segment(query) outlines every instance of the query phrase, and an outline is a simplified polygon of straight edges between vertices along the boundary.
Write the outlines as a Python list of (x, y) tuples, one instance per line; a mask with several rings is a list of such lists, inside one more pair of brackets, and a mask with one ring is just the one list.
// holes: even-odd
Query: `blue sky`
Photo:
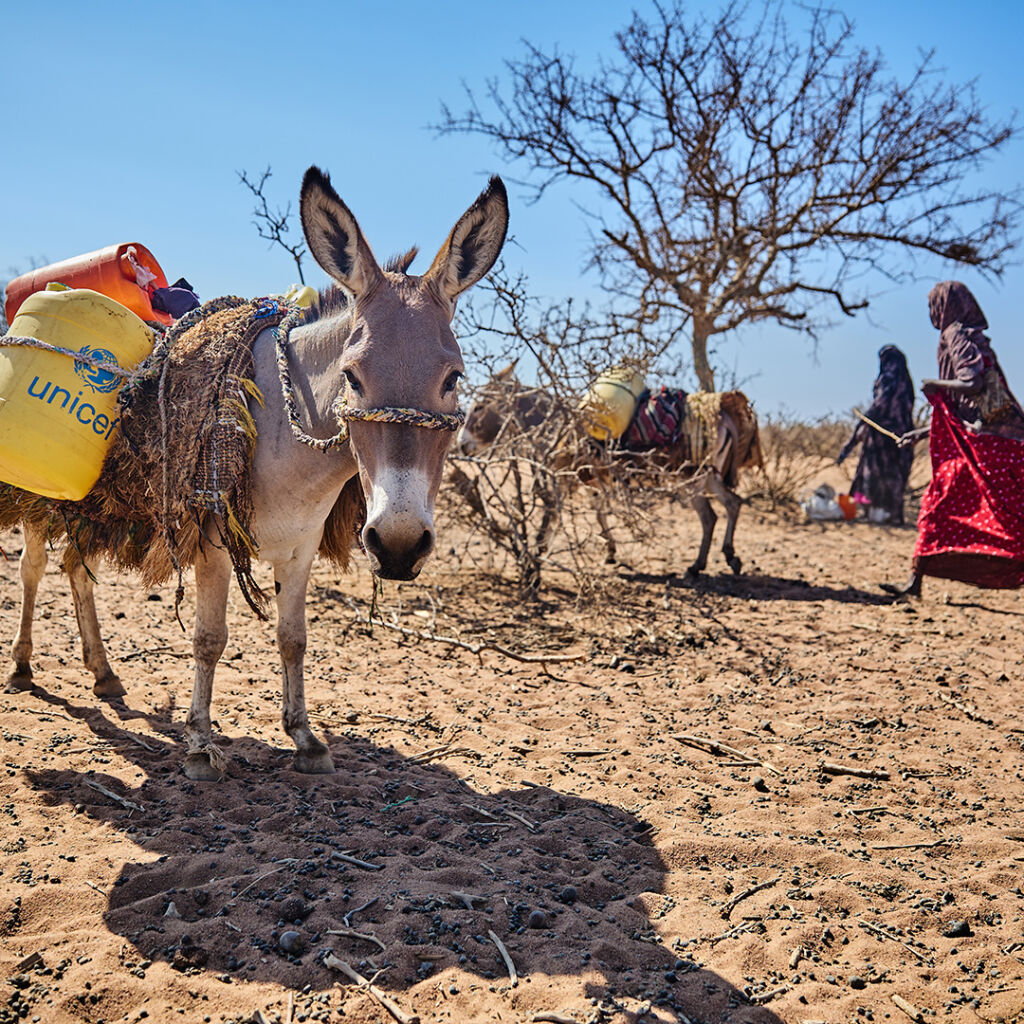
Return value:
[[(459, 4), (445, 2), (335, 3), (84, 4), (58, 1), (43, 6), (6, 5), (3, 20), (3, 159), (0, 163), (0, 281), (33, 260), (52, 261), (119, 241), (141, 241), (153, 251), (171, 280), (184, 274), (205, 299), (228, 293), (255, 295), (280, 290), (296, 278), (287, 255), (256, 238), (250, 202), (235, 173), (274, 168), (268, 191), (280, 205), (295, 199), (303, 171), (313, 162), (327, 170), (381, 260), (417, 242), (424, 251), (413, 271), (422, 269), (491, 173), (520, 177), (523, 169), (505, 165), (484, 140), (431, 133), (443, 100), (459, 108), (463, 81), (478, 88), (520, 52), (520, 38), (590, 59), (610, 49), (613, 32), (627, 23), (632, 5), (601, 0)], [(1017, 299), (1024, 288), (1024, 271), (1018, 265), (996, 283), (938, 263), (918, 266), (919, 282), (882, 288), (869, 313), (821, 335), (816, 356), (808, 340), (765, 324), (723, 340), (719, 360), (740, 378), (760, 409), (787, 409), (809, 417), (847, 410), (869, 397), (878, 347), (895, 342), (907, 352), (915, 379), (933, 374), (936, 337), (927, 320), (925, 297), (934, 280), (958, 276), (973, 288), (989, 318), (994, 345), (1017, 395), (1024, 394), (1024, 332)], [(995, 116), (1008, 116), (1024, 83), (1018, 44), (1024, 33), (1024, 3), (979, 0), (969, 7), (951, 0), (909, 4), (862, 0), (848, 6), (861, 44), (882, 49), (895, 73), (907, 69), (921, 49), (934, 49), (953, 83), (979, 78), (979, 94)], [(533, 292), (553, 298), (593, 294), (593, 283), (580, 276), (587, 229), (567, 187), (530, 206), (512, 185), (512, 229), (518, 244), (506, 256), (528, 273)], [(1024, 143), (1016, 141), (980, 179), (1000, 188), (1017, 184), (1024, 161)], [(325, 281), (317, 268), (311, 283)]]

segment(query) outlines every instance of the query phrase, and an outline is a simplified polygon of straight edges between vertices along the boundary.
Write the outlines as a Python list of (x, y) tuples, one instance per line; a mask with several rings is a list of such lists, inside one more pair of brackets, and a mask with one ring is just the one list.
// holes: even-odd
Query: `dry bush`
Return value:
[[(610, 473), (610, 453), (591, 441), (579, 402), (596, 375), (614, 365), (630, 364), (645, 372), (656, 365), (674, 336), (649, 338), (643, 316), (622, 317), (610, 312), (598, 317), (570, 302), (541, 307), (528, 297), (524, 279), (509, 280), (500, 267), (487, 284), (483, 296), (460, 311), (460, 332), (469, 372), (479, 384), (468, 400), (484, 399), (496, 410), (502, 426), (493, 444), (468, 456), (453, 451), (447, 484), (439, 496), (439, 513), (462, 526), (464, 557), (493, 571), (512, 571), (523, 591), (536, 592), (545, 574), (558, 574), (579, 594), (592, 594), (599, 583), (601, 562), (608, 546), (600, 537), (614, 528), (642, 536), (645, 519), (641, 505), (620, 472)], [(528, 417), (523, 411), (526, 404), (542, 405), (543, 412)], [(516, 373), (536, 377), (536, 386), (521, 384)], [(499, 382), (496, 374), (516, 362), (515, 371)], [(600, 476), (601, 486), (587, 485)]]
[(777, 414), (759, 415), (759, 428), (764, 464), (761, 470), (744, 476), (743, 498), (767, 502), (772, 510), (795, 508), (802, 491), (827, 468), (833, 467), (840, 449), (853, 429), (854, 419), (823, 418), (812, 422), (804, 421), (784, 409)]

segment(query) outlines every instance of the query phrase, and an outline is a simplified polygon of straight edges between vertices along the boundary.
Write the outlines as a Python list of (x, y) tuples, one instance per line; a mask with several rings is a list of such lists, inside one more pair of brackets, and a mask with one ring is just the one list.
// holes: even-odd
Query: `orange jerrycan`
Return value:
[[(117, 399), (124, 378), (72, 356), (17, 344), (6, 344), (0, 336), (0, 480), (47, 497), (68, 500), (83, 499), (98, 480), (109, 445), (119, 422)], [(154, 332), (138, 317), (115, 300), (88, 289), (37, 292), (26, 297), (10, 326), (9, 337), (34, 338), (100, 362), (132, 369), (153, 350)]]
[(121, 243), (26, 272), (8, 283), (5, 311), (8, 324), (12, 324), (21, 305), (29, 295), (42, 291), (49, 282), (60, 282), (73, 289), (91, 289), (117, 301), (144, 320), (151, 320), (167, 325), (173, 322), (168, 314), (153, 309), (145, 286), (148, 282), (155, 288), (167, 288), (167, 279), (152, 253), (140, 243)]

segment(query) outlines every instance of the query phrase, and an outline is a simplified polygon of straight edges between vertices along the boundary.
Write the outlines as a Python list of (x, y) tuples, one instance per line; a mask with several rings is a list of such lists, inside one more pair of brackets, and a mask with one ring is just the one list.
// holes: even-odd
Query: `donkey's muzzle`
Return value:
[(406, 581), (414, 579), (419, 573), (434, 545), (434, 535), (431, 529), (424, 529), (420, 537), (412, 544), (393, 543), (387, 544), (376, 528), (369, 526), (363, 531), (363, 544), (371, 563), (371, 567), (375, 575), (387, 579)]

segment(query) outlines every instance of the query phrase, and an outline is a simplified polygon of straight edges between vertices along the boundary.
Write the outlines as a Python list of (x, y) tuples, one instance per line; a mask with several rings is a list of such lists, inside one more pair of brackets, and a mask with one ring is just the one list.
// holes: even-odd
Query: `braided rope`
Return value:
[(10, 335), (0, 337), (0, 345), (7, 345), (33, 348), (70, 357), (78, 364), (82, 364), (123, 379), (133, 376), (136, 370), (123, 368), (118, 364), (104, 361), (90, 355), (51, 344), (36, 338)]
[[(329, 438), (317, 438), (305, 433), (300, 419), (288, 365), (288, 346), (290, 330), (302, 319), (304, 311), (295, 307), (274, 330), (274, 335), (278, 369), (284, 407), (293, 435), (298, 441), (315, 450), (326, 453), (333, 448), (338, 447), (348, 439), (347, 425), (339, 418), (340, 428), (338, 432)], [(345, 400), (342, 395), (335, 401), (335, 408)]]
[(370, 422), (382, 422), (406, 424), (428, 429), (458, 431), (465, 421), (465, 412), (460, 410), (453, 414), (429, 412), (412, 408), (394, 407), (384, 407), (371, 409), (340, 409), (335, 412), (341, 420), (347, 421), (354, 420)]

